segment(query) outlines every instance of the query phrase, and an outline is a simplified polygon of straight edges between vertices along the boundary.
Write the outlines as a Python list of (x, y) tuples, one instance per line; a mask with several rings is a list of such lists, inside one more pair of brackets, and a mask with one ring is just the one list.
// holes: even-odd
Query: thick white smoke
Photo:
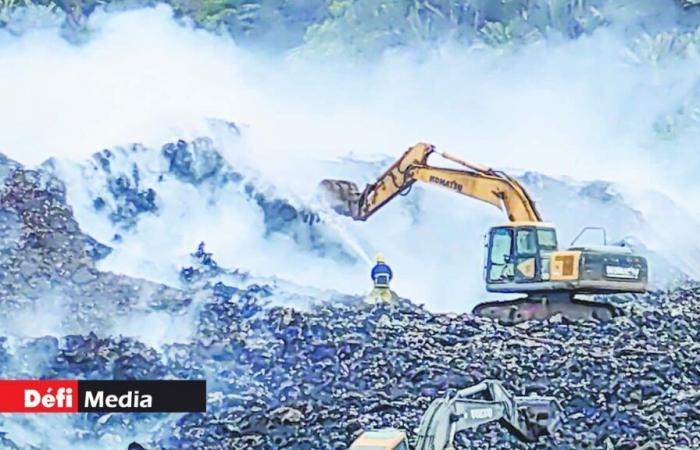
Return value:
[[(623, 64), (624, 43), (605, 30), (569, 43), (537, 44), (512, 54), (447, 46), (426, 58), (404, 51), (373, 64), (263, 57), (239, 48), (231, 40), (177, 25), (167, 7), (98, 16), (92, 21), (93, 37), (80, 47), (62, 41), (55, 29), (0, 38), (0, 151), (26, 164), (36, 164), (53, 155), (77, 161), (101, 149), (137, 141), (155, 147), (167, 141), (210, 134), (206, 119), (221, 118), (244, 125), (244, 139), (225, 141), (225, 155), (234, 165), (248, 164), (288, 195), (309, 201), (320, 178), (346, 178), (341, 166), (323, 163), (349, 153), (361, 158), (398, 154), (417, 141), (428, 141), (478, 163), (504, 168), (519, 168), (582, 179), (606, 179), (671, 193), (679, 192), (683, 181), (676, 176), (688, 161), (691, 147), (675, 149), (673, 156), (661, 155), (650, 127), (658, 114), (673, 109), (695, 82), (697, 64), (689, 62), (660, 69)], [(489, 225), (505, 220), (503, 215), (490, 207), (439, 190), (420, 190), (425, 208), (417, 217), (393, 203), (366, 223), (341, 222), (350, 240), (359, 242), (367, 253), (383, 250), (396, 270), (396, 290), (436, 309), (463, 311), (481, 295), (482, 235)], [(140, 224), (136, 241), (128, 241), (106, 263), (106, 268), (168, 282), (162, 268), (175, 268), (202, 239), (220, 262), (268, 276), (275, 275), (303, 284), (360, 293), (370, 287), (365, 265), (349, 266), (302, 254), (287, 242), (263, 239), (260, 220), (240, 205), (214, 212), (205, 204), (183, 204)], [(84, 230), (106, 239), (111, 231), (91, 215), (88, 199), (80, 199), (80, 180), (77, 174), (69, 182), (69, 194)], [(198, 201), (195, 194), (160, 191), (166, 202)], [(585, 224), (594, 218), (578, 217), (574, 209), (567, 214)]]

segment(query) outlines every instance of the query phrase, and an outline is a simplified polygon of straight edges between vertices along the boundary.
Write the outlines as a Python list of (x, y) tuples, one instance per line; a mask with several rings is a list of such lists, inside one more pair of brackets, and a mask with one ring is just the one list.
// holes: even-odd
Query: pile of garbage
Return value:
[(557, 397), (564, 411), (564, 421), (556, 434), (529, 445), (519, 442), (502, 427), (493, 424), (458, 435), (458, 448), (627, 449), (699, 448), (700, 442), (699, 338), (696, 324), (700, 316), (700, 289), (690, 287), (643, 298), (623, 306), (627, 314), (609, 323), (564, 324), (554, 321), (507, 327), (479, 317), (435, 315), (405, 300), (393, 305), (366, 305), (358, 299), (336, 304), (323, 304), (306, 313), (287, 308), (263, 306), (275, 289), (255, 285), (213, 296), (198, 316), (197, 336), (191, 343), (168, 345), (159, 352), (135, 340), (94, 335), (36, 339), (15, 355), (4, 355), (8, 367), (15, 367), (21, 354), (44, 354), (40, 368), (46, 377), (127, 378), (203, 378), (208, 380), (208, 412), (173, 417), (166, 415), (112, 415), (108, 420), (92, 414), (87, 431), (98, 437), (129, 436), (139, 422), (150, 423), (154, 433), (138, 443), (145, 448), (188, 449), (344, 449), (364, 429), (390, 427), (406, 430), (412, 440), (423, 413), (433, 399), (487, 378), (501, 379), (510, 391), (519, 395), (535, 394)]
[(522, 396), (531, 393), (556, 397), (564, 408), (564, 422), (556, 435), (531, 446), (517, 442), (504, 428), (493, 425), (460, 435), (461, 448), (612, 448), (616, 449), (695, 448), (700, 444), (699, 342), (696, 321), (700, 317), (699, 288), (686, 288), (642, 298), (622, 305), (626, 315), (606, 324), (595, 323), (571, 324), (548, 322), (506, 327), (485, 319), (466, 316), (434, 315), (407, 301), (392, 306), (353, 304), (320, 306), (307, 314), (285, 308), (262, 309), (249, 300), (260, 294), (258, 290), (240, 292), (230, 299), (210, 304), (200, 319), (200, 340), (196, 354), (211, 367), (210, 412), (205, 415), (194, 414), (182, 417), (175, 432), (161, 438), (158, 445), (167, 448), (249, 448), (344, 449), (362, 429), (384, 427), (403, 428), (413, 438), (421, 416), (432, 400), (452, 389), (465, 388), (485, 378), (498, 378), (513, 392)]

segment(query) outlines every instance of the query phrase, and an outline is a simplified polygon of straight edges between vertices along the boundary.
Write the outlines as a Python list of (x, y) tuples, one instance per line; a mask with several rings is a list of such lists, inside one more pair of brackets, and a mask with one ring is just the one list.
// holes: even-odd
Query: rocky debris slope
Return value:
[[(209, 395), (207, 414), (160, 417), (133, 415), (91, 416), (87, 430), (84, 422), (75, 425), (87, 435), (110, 442), (128, 442), (133, 429), (150, 423), (155, 430), (142, 445), (147, 448), (188, 449), (344, 449), (361, 429), (390, 426), (408, 430), (411, 436), (429, 402), (451, 389), (466, 387), (486, 378), (498, 378), (517, 394), (537, 393), (559, 398), (566, 416), (558, 434), (531, 446), (517, 442), (501, 427), (493, 425), (460, 435), (458, 448), (633, 449), (697, 448), (700, 442), (700, 405), (697, 321), (700, 317), (700, 289), (691, 287), (642, 298), (622, 305), (627, 314), (607, 324), (534, 323), (512, 328), (468, 316), (433, 315), (407, 301), (394, 306), (367, 306), (357, 300), (319, 306), (308, 312), (263, 307), (272, 290), (266, 286), (251, 286), (245, 289), (218, 289), (197, 315), (197, 336), (189, 343), (168, 345), (158, 351), (134, 340), (93, 334), (43, 338), (27, 341), (21, 351), (4, 353), (4, 367), (16, 367), (22, 355), (43, 355), (38, 373), (47, 377), (124, 378), (207, 378)], [(5, 369), (2, 377), (18, 375)]]
[(0, 155), (0, 268), (0, 294), (4, 314), (11, 317), (11, 311), (29, 308), (39, 308), (50, 299), (64, 299), (68, 308), (66, 320), (71, 320), (73, 330), (97, 330), (100, 323), (114, 314), (124, 314), (133, 308), (164, 303), (173, 311), (189, 303), (190, 299), (180, 291), (157, 284), (96, 270), (95, 262), (109, 253), (111, 249), (82, 233), (65, 198), (65, 190), (62, 183), (44, 171), (28, 170)]
[(534, 323), (512, 328), (468, 316), (434, 315), (406, 301), (393, 307), (367, 306), (357, 303), (321, 306), (306, 314), (282, 308), (262, 309), (251, 303), (251, 296), (264, 296), (264, 290), (240, 291), (230, 299), (211, 302), (199, 317), (200, 342), (190, 347), (217, 377), (210, 377), (210, 411), (207, 415), (191, 414), (180, 419), (175, 433), (167, 432), (158, 442), (164, 448), (249, 448), (342, 449), (364, 428), (392, 426), (410, 431), (411, 437), (430, 401), (448, 390), (466, 387), (486, 378), (499, 378), (517, 394), (535, 393), (557, 397), (564, 408), (565, 420), (557, 435), (531, 446), (516, 442), (502, 427), (490, 426), (460, 436), (461, 448), (613, 448), (617, 449), (662, 448), (696, 448), (700, 443), (700, 405), (697, 326), (700, 289), (687, 288), (621, 303), (626, 315), (606, 324)]
[[(270, 183), (260, 179), (255, 169), (234, 167), (222, 155), (213, 139), (199, 138), (189, 142), (182, 140), (166, 143), (159, 149), (147, 148), (140, 144), (109, 149), (93, 154), (91, 158), (77, 165), (52, 158), (42, 165), (42, 169), (66, 183), (72, 190), (72, 206), (85, 209), (82, 219), (87, 226), (99, 222), (94, 228), (96, 232), (108, 229), (112, 234), (100, 236), (104, 241), (115, 247), (144, 229), (135, 230), (143, 221), (157, 217), (161, 222), (183, 213), (183, 198), (189, 199), (188, 205), (194, 209), (187, 212), (187, 221), (206, 220), (205, 215), (213, 209), (224, 215), (222, 221), (228, 220), (237, 213), (260, 218), (262, 238), (281, 237), (289, 240), (301, 251), (353, 262), (357, 257), (345, 249), (340, 239), (320, 222), (320, 216), (297, 200), (278, 192)], [(218, 127), (225, 126), (227, 136), (234, 141), (239, 137), (235, 124), (215, 122)], [(173, 240), (177, 241), (177, 227), (170, 228)], [(215, 224), (205, 222), (210, 228)]]

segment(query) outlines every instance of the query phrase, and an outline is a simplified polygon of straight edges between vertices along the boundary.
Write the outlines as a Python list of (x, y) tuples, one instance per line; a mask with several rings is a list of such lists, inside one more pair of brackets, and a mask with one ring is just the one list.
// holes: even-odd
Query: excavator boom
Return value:
[(441, 450), (452, 447), (456, 433), (469, 429), (474, 429), (486, 423), (498, 421), (522, 442), (534, 442), (542, 436), (552, 434), (560, 423), (560, 408), (553, 397), (514, 397), (496, 380), (486, 380), (476, 385), (459, 391), (453, 396), (433, 401), (422, 418), (417, 439), (416, 450)]
[(416, 181), (433, 184), (488, 203), (505, 210), (510, 221), (521, 221), (540, 222), (541, 218), (533, 201), (518, 181), (501, 172), (464, 161), (447, 153), (439, 153), (446, 159), (461, 165), (465, 169), (453, 169), (429, 166), (427, 161), (429, 156), (436, 152), (434, 146), (422, 142), (408, 149), (389, 169), (379, 176), (376, 183), (368, 184), (361, 193), (354, 183), (342, 180), (323, 180), (322, 186), (330, 195), (331, 204), (338, 213), (349, 216), (357, 220), (365, 220), (398, 195), (405, 195)]

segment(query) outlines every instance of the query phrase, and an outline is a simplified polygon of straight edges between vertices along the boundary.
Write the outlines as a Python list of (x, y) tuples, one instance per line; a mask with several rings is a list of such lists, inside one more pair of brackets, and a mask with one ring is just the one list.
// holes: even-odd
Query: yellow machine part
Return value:
[[(549, 281), (574, 281), (579, 279), (579, 263), (581, 251), (558, 251), (551, 254), (549, 258), (550, 262), (550, 266)], [(518, 271), (527, 278), (534, 278), (536, 273), (536, 258), (532, 257), (522, 261), (517, 266)]]
[(481, 173), (472, 173), (461, 170), (442, 168), (417, 166), (411, 169), (411, 175), (417, 180), (443, 187), (490, 204), (500, 209), (505, 209), (510, 220), (539, 221), (539, 214), (531, 207), (534, 203), (527, 199), (525, 191), (517, 181), (504, 179), (503, 176), (498, 176)]
[(550, 281), (571, 281), (579, 279), (579, 262), (581, 255), (581, 251), (558, 251), (550, 254)]
[(536, 270), (536, 260), (534, 257), (526, 260), (517, 265), (517, 269), (527, 278), (534, 278)]
[[(440, 153), (443, 157), (465, 167), (466, 169), (453, 169), (430, 166), (427, 162), (429, 156), (436, 151), (433, 145), (420, 143), (408, 149), (401, 158), (379, 177), (375, 183), (368, 186), (363, 194), (345, 192), (341, 197), (345, 200), (353, 200), (361, 202), (357, 211), (351, 214), (355, 219), (364, 220), (397, 195), (404, 192), (416, 181), (420, 181), (440, 186), (493, 205), (500, 209), (505, 209), (510, 221), (542, 221), (533, 202), (519, 182), (503, 173), (465, 161), (447, 153)], [(338, 184), (338, 180), (325, 180), (331, 184)], [(338, 189), (346, 190), (346, 186)]]
[(391, 429), (391, 430), (368, 431), (364, 433), (353, 442), (349, 448), (351, 450), (394, 450), (406, 440), (406, 434), (400, 431)]

